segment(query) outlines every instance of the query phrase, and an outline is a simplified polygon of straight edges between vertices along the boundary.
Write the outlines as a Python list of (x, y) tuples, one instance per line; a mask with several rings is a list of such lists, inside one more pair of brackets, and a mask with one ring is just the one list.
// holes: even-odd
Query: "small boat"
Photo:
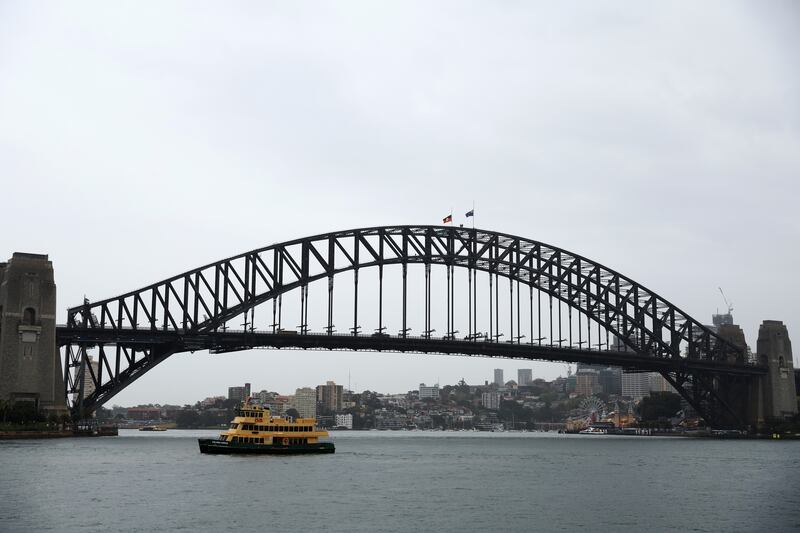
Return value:
[(167, 429), (159, 426), (151, 425), (149, 426), (143, 426), (139, 428), (139, 431), (156, 431), (160, 432), (167, 431)]
[(334, 444), (327, 440), (329, 432), (315, 428), (315, 418), (272, 417), (268, 407), (251, 404), (249, 398), (237, 408), (235, 417), (230, 425), (230, 429), (220, 434), (219, 438), (205, 439), (198, 439), (200, 451), (207, 454), (288, 454), (335, 453)]
[(607, 434), (607, 430), (595, 427), (589, 427), (589, 428), (579, 431), (578, 434), (589, 435), (603, 435)]

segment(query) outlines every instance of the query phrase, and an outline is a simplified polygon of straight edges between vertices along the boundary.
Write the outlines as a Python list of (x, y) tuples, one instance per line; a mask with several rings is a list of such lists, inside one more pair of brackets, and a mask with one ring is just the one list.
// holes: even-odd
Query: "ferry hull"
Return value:
[(279, 455), (302, 454), (335, 453), (335, 448), (333, 443), (327, 442), (312, 444), (295, 445), (267, 444), (245, 444), (224, 442), (214, 439), (198, 439), (199, 446), (201, 453), (212, 454), (246, 454), (250, 455), (263, 454), (275, 454)]

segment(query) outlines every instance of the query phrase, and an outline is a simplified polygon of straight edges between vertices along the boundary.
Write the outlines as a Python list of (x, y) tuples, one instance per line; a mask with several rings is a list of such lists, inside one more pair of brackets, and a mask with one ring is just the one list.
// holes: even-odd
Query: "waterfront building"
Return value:
[(487, 409), (494, 410), (498, 410), (500, 407), (501, 397), (500, 393), (496, 392), (484, 392), (481, 397), (483, 406)]
[(293, 405), (301, 418), (316, 418), (316, 412), (317, 392), (313, 389), (306, 387), (296, 389)]
[(343, 387), (342, 385), (337, 385), (332, 381), (327, 381), (325, 385), (320, 385), (316, 387), (316, 400), (325, 411), (336, 412), (341, 411), (342, 407)]
[(503, 374), (503, 369), (494, 369), (494, 384), (499, 387), (503, 387), (504, 383)]
[(144, 421), (153, 420), (157, 420), (161, 418), (161, 407), (145, 406), (141, 406), (137, 407), (128, 408), (127, 413), (127, 418), (133, 420)]
[(349, 429), (353, 429), (353, 418), (352, 414), (336, 414), (335, 417), (335, 427), (343, 427)]
[(517, 379), (518, 386), (525, 386), (531, 384), (533, 380), (532, 377), (532, 369), (518, 369), (518, 381)]
[(422, 382), (419, 387), (419, 400), (430, 399), (439, 399), (439, 387), (438, 383), (433, 386), (428, 387)]

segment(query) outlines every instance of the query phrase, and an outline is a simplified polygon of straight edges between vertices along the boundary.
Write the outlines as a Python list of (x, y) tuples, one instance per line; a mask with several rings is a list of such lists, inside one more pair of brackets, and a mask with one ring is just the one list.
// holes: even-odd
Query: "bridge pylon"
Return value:
[(59, 415), (67, 413), (65, 389), (61, 369), (59, 353), (56, 347), (56, 289), (52, 264), (47, 255), (16, 252), (7, 263), (0, 263), (0, 401), (13, 403), (30, 401), (39, 410)]
[(781, 321), (771, 320), (764, 320), (760, 327), (757, 343), (757, 355), (759, 363), (767, 368), (767, 373), (755, 382), (756, 394), (757, 423), (760, 427), (767, 419), (787, 418), (798, 414), (796, 386), (791, 343), (786, 326)]

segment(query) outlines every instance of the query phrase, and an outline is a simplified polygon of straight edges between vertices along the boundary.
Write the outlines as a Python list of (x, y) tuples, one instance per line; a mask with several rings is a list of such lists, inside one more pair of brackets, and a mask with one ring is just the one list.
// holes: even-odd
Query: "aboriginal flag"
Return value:
[(452, 214), (450, 214), (443, 218), (443, 224), (452, 223)]

